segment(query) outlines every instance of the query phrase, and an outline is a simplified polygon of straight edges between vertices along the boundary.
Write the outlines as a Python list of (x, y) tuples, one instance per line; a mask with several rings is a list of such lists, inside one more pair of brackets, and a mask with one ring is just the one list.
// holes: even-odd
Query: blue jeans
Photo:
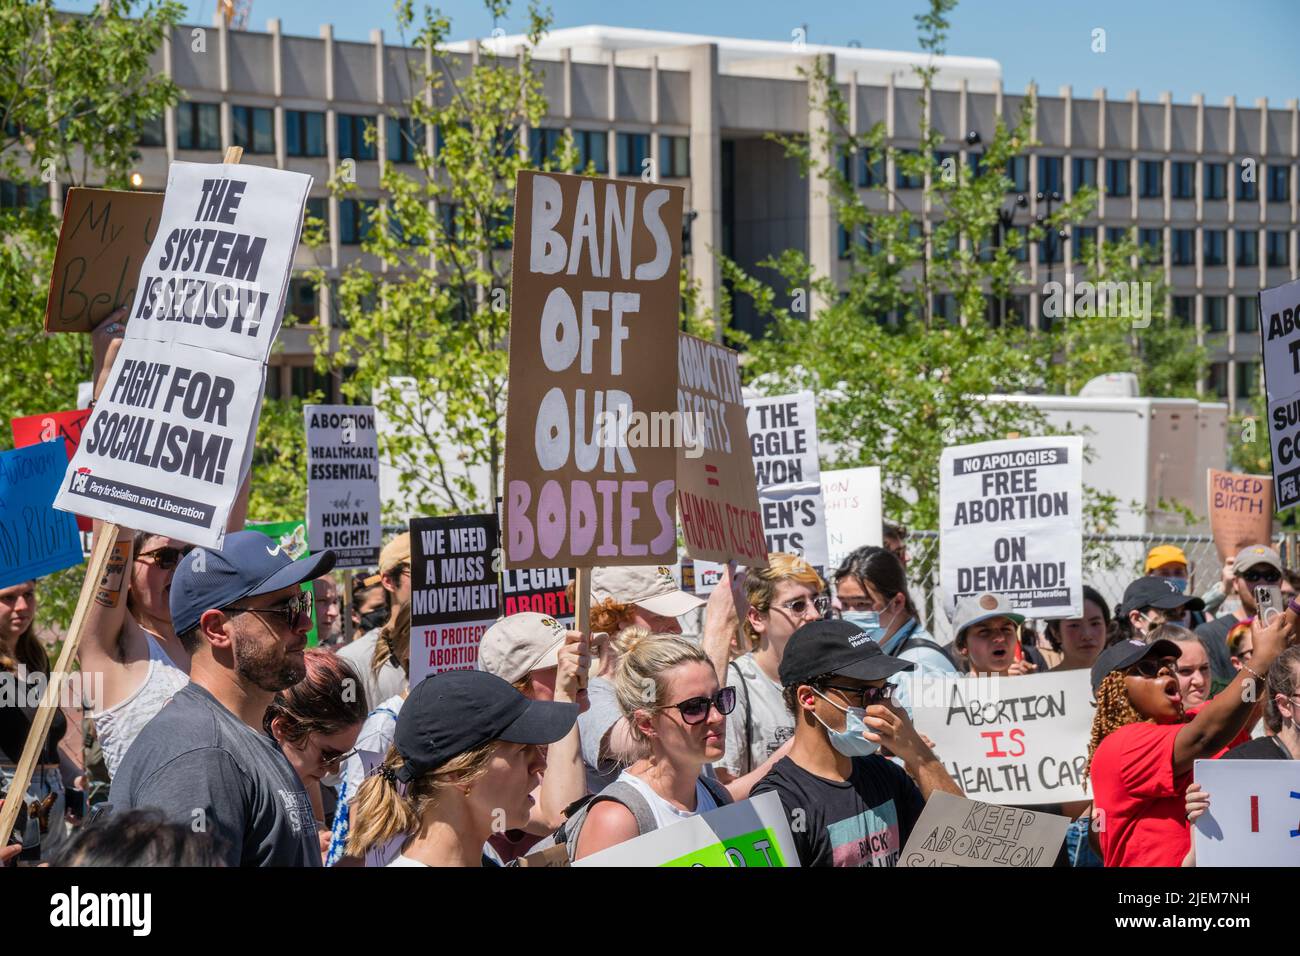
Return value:
[(1092, 849), (1089, 840), (1090, 816), (1085, 816), (1072, 822), (1067, 830), (1066, 837), (1067, 854), (1072, 867), (1103, 867), (1103, 862)]

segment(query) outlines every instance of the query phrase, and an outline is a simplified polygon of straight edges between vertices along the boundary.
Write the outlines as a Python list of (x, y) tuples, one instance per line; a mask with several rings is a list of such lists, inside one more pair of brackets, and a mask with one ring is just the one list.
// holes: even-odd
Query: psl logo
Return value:
[(73, 476), (71, 491), (78, 493), (85, 493), (90, 472), (85, 469), (79, 469), (77, 473)]

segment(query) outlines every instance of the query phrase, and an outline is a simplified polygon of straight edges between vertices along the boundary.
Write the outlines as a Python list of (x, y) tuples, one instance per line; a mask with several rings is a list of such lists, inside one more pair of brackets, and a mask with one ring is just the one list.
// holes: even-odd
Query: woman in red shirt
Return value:
[(1213, 758), (1241, 731), (1266, 688), (1262, 676), (1293, 637), (1300, 606), (1294, 604), (1267, 627), (1253, 624), (1254, 654), (1225, 690), (1203, 705), (1193, 716), (1184, 713), (1176, 672), (1179, 645), (1163, 639), (1149, 645), (1139, 640), (1124, 640), (1105, 650), (1092, 668), (1092, 683), (1097, 706), (1093, 722), (1088, 771), (1094, 794), (1094, 818), (1105, 866), (1180, 866), (1191, 842), (1184, 812), (1184, 794), (1192, 778), (1194, 760)]

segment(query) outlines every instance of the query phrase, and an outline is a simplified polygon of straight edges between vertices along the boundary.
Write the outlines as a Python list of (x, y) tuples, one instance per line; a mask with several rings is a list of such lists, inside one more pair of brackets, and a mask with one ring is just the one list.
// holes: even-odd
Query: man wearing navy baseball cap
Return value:
[(307, 635), (311, 625), (312, 592), (299, 586), (331, 570), (336, 554), (327, 550), (296, 563), (277, 545), (255, 531), (228, 533), (222, 549), (195, 548), (178, 566), (171, 585), (170, 606), (175, 632), (191, 656), (190, 681), (140, 732), (126, 754), (113, 780), (109, 801), (115, 811), (154, 806), (172, 821), (212, 834), (228, 866), (320, 866), (321, 857), (312, 807), (299, 779), (273, 740), (261, 732), (263, 716), (275, 694), (304, 678)]
[[(796, 717), (793, 747), (753, 789), (751, 796), (775, 790), (791, 821), (791, 829), (802, 866), (896, 866), (902, 848), (932, 791), (940, 790), (961, 796), (961, 791), (901, 708), (891, 703), (893, 685), (887, 679), (915, 664), (886, 654), (871, 637), (849, 621), (812, 621), (795, 631), (785, 649), (779, 670), (786, 706)], [(879, 753), (882, 747), (902, 761), (902, 768)]]

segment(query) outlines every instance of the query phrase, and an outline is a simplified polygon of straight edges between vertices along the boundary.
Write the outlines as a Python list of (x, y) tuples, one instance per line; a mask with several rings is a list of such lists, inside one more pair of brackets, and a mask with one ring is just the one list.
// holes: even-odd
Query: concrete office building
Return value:
[[(693, 254), (686, 260), (706, 306), (717, 304), (721, 282), (712, 247), (748, 266), (785, 247), (803, 248), (821, 274), (845, 275), (847, 243), (819, 181), (805, 179), (766, 134), (805, 132), (823, 119), (810, 102), (810, 83), (800, 71), (825, 56), (847, 98), (852, 126), (861, 131), (883, 120), (890, 142), (901, 148), (918, 145), (920, 108), (914, 66), (921, 54), (736, 39), (593, 26), (551, 32), (534, 53), (550, 109), (529, 140), (543, 151), (567, 128), (578, 138), (580, 155), (608, 175), (639, 177), (648, 159), (660, 180), (686, 185)], [(1034, 194), (1056, 190), (1068, 198), (1079, 185), (1097, 185), (1102, 196), (1092, 218), (1071, 227), (1069, 240), (1025, 249), (1025, 281), (1012, 307), (1036, 327), (1048, 269), (1059, 280), (1086, 237), (1103, 243), (1136, 226), (1142, 242), (1161, 248), (1174, 316), (1192, 326), (1211, 351), (1204, 393), (1237, 402), (1261, 390), (1255, 293), (1300, 275), (1297, 224), (1300, 220), (1300, 114), (1296, 102), (1209, 105), (1199, 95), (1187, 104), (1097, 90), (1080, 96), (1066, 86), (1053, 96), (1039, 91), (1032, 135), (1043, 144), (1013, 162), (1009, 172), (1030, 208), (1017, 210), (1014, 228), (1025, 228), (1037, 210)], [(368, 43), (338, 40), (326, 24), (317, 39), (284, 35), (274, 20), (265, 32), (228, 30), (218, 19), (213, 27), (179, 26), (155, 58), (156, 69), (172, 77), (187, 97), (141, 138), (142, 187), (161, 189), (170, 159), (213, 161), (227, 144), (243, 145), (246, 161), (299, 170), (315, 176), (311, 211), (329, 222), (329, 246), (321, 251), (300, 247), (298, 266), (324, 265), (332, 277), (361, 256), (362, 206), (329, 198), (324, 184), (344, 160), (355, 159), (359, 196), (377, 198), (382, 164), (411, 162), (395, 124), (410, 90), (408, 64), (423, 65), (424, 53), (388, 44), (378, 30)], [(930, 111), (947, 150), (967, 169), (984, 143), (991, 140), (999, 115), (1014, 123), (1024, 94), (1003, 90), (1000, 64), (986, 58), (940, 57)], [(311, 369), (309, 328), (286, 326), (269, 387), (273, 395), (331, 386)], [(862, 187), (883, 175), (897, 187), (891, 197), (872, 192), (869, 202), (919, 211), (921, 191), (889, 169), (871, 169), (861, 162), (852, 172)], [(289, 311), (331, 323), (330, 295), (299, 278), (292, 284)], [(502, 36), (483, 42), (508, 58), (523, 38)], [(377, 122), (378, 147), (367, 150), (361, 137), (365, 122)], [(742, 302), (734, 321), (753, 331), (757, 320)], [(955, 315), (950, 302), (939, 301), (935, 311), (953, 321), (985, 321)], [(473, 45), (459, 43), (450, 56), (469, 60)]]

